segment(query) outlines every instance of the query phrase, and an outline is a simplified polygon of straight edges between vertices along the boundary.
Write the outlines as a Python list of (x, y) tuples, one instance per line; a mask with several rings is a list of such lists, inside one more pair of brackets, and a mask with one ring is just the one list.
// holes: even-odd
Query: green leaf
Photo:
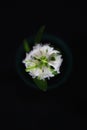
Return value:
[(30, 50), (30, 48), (28, 44), (27, 40), (24, 40), (24, 44), (23, 42), (24, 46), (24, 48), (26, 52), (29, 52)]
[(34, 79), (33, 80), (38, 87), (43, 91), (46, 91), (47, 89), (47, 81), (45, 80), (40, 80), (36, 78)]
[(45, 28), (44, 24), (38, 31), (37, 33), (34, 41), (36, 42), (34, 43), (40, 43), (42, 38), (43, 33)]

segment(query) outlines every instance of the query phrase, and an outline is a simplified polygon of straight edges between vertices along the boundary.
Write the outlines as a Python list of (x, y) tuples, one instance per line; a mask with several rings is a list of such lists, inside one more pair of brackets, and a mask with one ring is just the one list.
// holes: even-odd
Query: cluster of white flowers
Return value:
[(49, 79), (50, 77), (54, 77), (56, 73), (57, 74), (60, 73), (60, 68), (62, 61), (63, 61), (62, 56), (58, 50), (54, 50), (54, 49), (52, 46), (51, 48), (49, 44), (43, 44), (45, 45), (40, 44), (36, 44), (33, 48), (33, 50), (28, 53), (26, 53), (26, 55), (25, 59), (21, 62), (24, 63), (26, 68), (26, 72), (30, 73), (28, 74), (32, 76), (32, 78), (39, 78), (41, 80), (45, 80), (47, 78)]

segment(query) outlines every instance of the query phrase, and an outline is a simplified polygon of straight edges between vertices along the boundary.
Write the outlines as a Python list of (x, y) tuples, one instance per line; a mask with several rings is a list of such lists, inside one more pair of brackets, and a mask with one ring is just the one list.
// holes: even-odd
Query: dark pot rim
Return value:
[[(44, 34), (42, 38), (42, 41), (50, 41), (48, 42), (53, 43), (53, 46), (57, 47), (58, 45), (58, 47), (61, 51), (61, 52), (65, 59), (65, 65), (66, 63), (65, 67), (66, 66), (63, 71), (61, 77), (59, 74), (59, 79), (55, 78), (58, 80), (54, 80), (55, 81), (51, 83), (49, 82), (53, 80), (53, 79), (50, 79), (48, 82), (48, 89), (50, 89), (55, 88), (60, 86), (66, 81), (67, 81), (68, 78), (72, 70), (72, 54), (68, 45), (59, 38), (55, 36), (48, 34)], [(38, 88), (33, 81), (32, 77), (31, 77), (24, 71), (22, 67), (23, 67), (22, 62), (22, 61), (24, 57), (22, 56), (24, 52), (23, 44), (21, 44), (17, 51), (16, 56), (16, 69), (19, 75), (24, 82), (29, 86), (34, 88)], [(31, 47), (33, 42), (34, 44), (34, 36), (32, 36), (28, 38), (27, 39), (30, 44), (29, 44)]]

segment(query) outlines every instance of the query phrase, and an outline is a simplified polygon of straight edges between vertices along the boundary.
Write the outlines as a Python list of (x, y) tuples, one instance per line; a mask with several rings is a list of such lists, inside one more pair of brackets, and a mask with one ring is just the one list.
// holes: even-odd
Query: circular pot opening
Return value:
[[(60, 68), (60, 74), (57, 75), (51, 78), (49, 79), (51, 80), (47, 80), (48, 85), (48, 89), (54, 88), (58, 87), (64, 83), (68, 78), (72, 69), (72, 55), (69, 48), (66, 43), (61, 40), (58, 38), (54, 36), (46, 34), (44, 34), (42, 38), (41, 44), (42, 43), (51, 43), (49, 44), (55, 48), (53, 49), (59, 49), (60, 53), (61, 52), (63, 60), (62, 64)], [(29, 74), (25, 72), (25, 67), (23, 63), (22, 62), (22, 61), (25, 57), (26, 56), (26, 52), (24, 50), (23, 44), (20, 44), (22, 45), (18, 48), (16, 56), (16, 68), (19, 75), (26, 84), (31, 87), (35, 88), (39, 89), (38, 88), (35, 83), (34, 83), (32, 78)], [(27, 39), (28, 42), (31, 49), (32, 50), (33, 45), (34, 47), (34, 37), (31, 37)]]

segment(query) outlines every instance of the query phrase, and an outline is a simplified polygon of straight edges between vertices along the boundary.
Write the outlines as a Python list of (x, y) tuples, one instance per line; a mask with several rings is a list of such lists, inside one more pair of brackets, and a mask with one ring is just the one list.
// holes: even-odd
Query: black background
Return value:
[[(1, 8), (1, 14), (0, 18), (1, 22), (1, 44), (0, 50), (1, 56), (0, 60), (1, 88), (3, 88), (4, 92), (2, 99), (3, 104), (6, 102), (4, 109), (4, 113), (8, 114), (7, 119), (5, 115), (4, 121), (5, 118), (7, 122), (11, 114), (11, 119), (14, 123), (13, 128), (16, 127), (16, 129), (21, 128), (32, 130), (36, 129), (45, 130), (51, 130), (49, 129), (58, 130), (68, 129), (71, 130), (76, 129), (86, 130), (87, 115), (86, 108), (87, 101), (86, 80), (86, 58), (87, 26), (87, 22), (86, 18), (87, 16), (85, 8), (84, 9), (78, 8), (67, 8), (63, 7), (61, 8), (54, 6), (49, 6), (42, 8), (42, 6), (38, 7), (23, 7), (19, 8), (17, 5), (13, 8)], [(15, 66), (15, 58), (17, 49), (21, 44), (24, 39), (36, 33), (37, 31), (42, 25), (46, 25), (45, 31), (50, 34), (52, 34), (60, 38), (67, 43), (71, 50), (73, 57), (73, 67), (72, 72), (68, 80), (60, 87), (46, 92), (42, 92), (34, 89), (28, 86), (21, 80), (16, 71)], [(13, 103), (14, 107), (11, 107)], [(10, 125), (12, 123), (7, 123)]]

